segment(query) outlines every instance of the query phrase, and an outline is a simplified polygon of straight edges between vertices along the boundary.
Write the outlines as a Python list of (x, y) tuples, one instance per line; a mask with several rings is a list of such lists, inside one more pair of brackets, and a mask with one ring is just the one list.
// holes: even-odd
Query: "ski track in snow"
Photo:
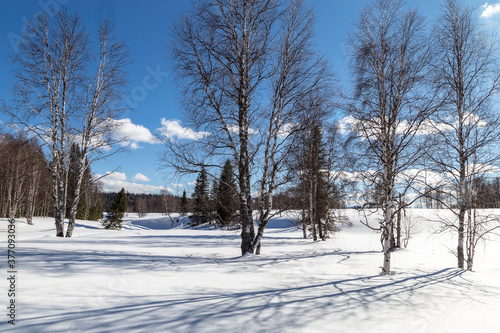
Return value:
[[(16, 224), (17, 247), (16, 326), (8, 325), (6, 315), (0, 324), (0, 331), (35, 332), (355, 332), (496, 332), (500, 326), (498, 307), (500, 303), (500, 239), (493, 239), (477, 249), (475, 271), (469, 272), (454, 268), (457, 259), (449, 252), (455, 245), (454, 236), (447, 234), (435, 234), (436, 224), (427, 220), (436, 213), (430, 210), (412, 210), (413, 219), (421, 219), (418, 231), (410, 240), (408, 248), (392, 253), (393, 276), (379, 276), (382, 257), (379, 235), (359, 223), (360, 217), (357, 211), (345, 211), (354, 226), (345, 228), (325, 242), (302, 239), (302, 231), (294, 228), (285, 216), (270, 222), (263, 241), (262, 254), (240, 256), (240, 231), (224, 231), (205, 226), (192, 229), (185, 226), (188, 219), (175, 216), (173, 221), (155, 213), (142, 218), (128, 216), (121, 231), (103, 230), (97, 222), (79, 221), (72, 239), (56, 238), (52, 219), (37, 218), (33, 227), (20, 220)], [(1, 218), (0, 223), (5, 248), (7, 221)], [(1, 291), (8, 290), (6, 279), (2, 277)]]

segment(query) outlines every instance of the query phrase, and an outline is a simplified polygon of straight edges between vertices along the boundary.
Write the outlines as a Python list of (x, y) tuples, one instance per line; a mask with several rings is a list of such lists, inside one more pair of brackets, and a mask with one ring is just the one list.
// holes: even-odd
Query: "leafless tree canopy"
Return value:
[(434, 29), (436, 48), (439, 52), (439, 59), (432, 70), (436, 75), (435, 84), (444, 101), (443, 107), (431, 117), (429, 123), (437, 141), (434, 149), (429, 156), (433, 170), (443, 176), (443, 180), (430, 186), (435, 192), (441, 194), (440, 204), (456, 214), (457, 222), (446, 223), (445, 227), (455, 229), (458, 234), (457, 256), (459, 269), (465, 267), (464, 241), (467, 253), (467, 269), (471, 270), (475, 245), (485, 232), (492, 229), (486, 223), (492, 220), (491, 216), (480, 218), (474, 210), (476, 206), (480, 181), (497, 167), (500, 157), (498, 146), (500, 113), (492, 108), (491, 102), (500, 89), (500, 69), (498, 59), (498, 49), (493, 37), (479, 27), (474, 11), (456, 0), (449, 0), (443, 4), (442, 13)]
[[(223, 157), (229, 155), (234, 159), (238, 168), (238, 179), (240, 195), (240, 214), (242, 225), (242, 253), (258, 251), (263, 231), (270, 217), (273, 193), (283, 180), (278, 177), (283, 170), (284, 158), (290, 147), (288, 139), (292, 137), (300, 110), (297, 102), (314, 91), (325, 87), (328, 78), (326, 62), (311, 49), (313, 14), (302, 1), (257, 0), (243, 1), (218, 0), (214, 1), (195, 1), (193, 10), (182, 16), (173, 27), (169, 47), (174, 61), (190, 126), (196, 129), (195, 141), (174, 142), (169, 138), (163, 137), (167, 150), (163, 160), (181, 172), (192, 172), (201, 166), (222, 166)], [(252, 172), (259, 174), (260, 227), (256, 236), (253, 226), (251, 202)]]
[(71, 236), (80, 193), (83, 174), (92, 162), (110, 154), (108, 149), (113, 143), (112, 129), (117, 125), (112, 120), (120, 111), (120, 89), (124, 84), (125, 74), (121, 68), (128, 63), (127, 46), (115, 38), (112, 25), (105, 21), (100, 27), (98, 33), (98, 50), (94, 54), (89, 37), (77, 14), (71, 15), (64, 9), (50, 16), (45, 12), (27, 21), (24, 42), (19, 45), (19, 52), (12, 55), (12, 61), (15, 66), (12, 102), (3, 109), (12, 118), (14, 122), (35, 135), (49, 152), (53, 187), (52, 194), (57, 236), (64, 236), (63, 223), (66, 209), (69, 154), (69, 148), (72, 143), (78, 143), (82, 152), (79, 168), (79, 180), (70, 211), (70, 227), (66, 236)]
[[(348, 110), (354, 121), (352, 129), (359, 138), (358, 145), (364, 155), (357, 167), (359, 171), (368, 171), (370, 181), (377, 184), (382, 189), (384, 217), (380, 226), (383, 235), (384, 251), (383, 274), (390, 274), (390, 241), (396, 207), (396, 179), (416, 163), (421, 154), (421, 147), (417, 147), (415, 137), (425, 120), (433, 110), (433, 93), (426, 84), (426, 77), (429, 73), (429, 64), (432, 54), (429, 46), (423, 18), (416, 10), (406, 10), (400, 0), (378, 0), (361, 11), (355, 34), (350, 37), (350, 44), (352, 67), (356, 85), (354, 97), (348, 104)], [(398, 189), (402, 193), (406, 192), (407, 188)]]

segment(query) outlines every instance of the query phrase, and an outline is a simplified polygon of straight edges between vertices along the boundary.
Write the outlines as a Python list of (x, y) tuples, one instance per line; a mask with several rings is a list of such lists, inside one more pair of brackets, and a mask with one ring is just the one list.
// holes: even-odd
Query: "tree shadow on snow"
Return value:
[[(459, 297), (490, 293), (486, 288), (482, 289), (463, 277), (464, 271), (456, 269), (443, 269), (435, 271), (416, 274), (403, 274), (391, 276), (362, 276), (323, 283), (305, 283), (301, 286), (277, 288), (267, 288), (263, 286), (261, 290), (239, 292), (200, 290), (190, 290), (189, 285), (177, 294), (152, 296), (124, 295), (119, 301), (124, 305), (114, 306), (107, 306), (90, 311), (69, 311), (63, 308), (56, 315), (31, 314), (30, 318), (23, 321), (23, 328), (39, 332), (48, 331), (62, 322), (71, 323), (77, 327), (81, 323), (87, 332), (113, 332), (120, 328), (129, 331), (143, 331), (146, 326), (157, 331), (182, 332), (212, 332), (235, 331), (243, 329), (250, 331), (282, 331), (284, 327), (292, 327), (297, 330), (323, 318), (327, 315), (350, 320), (369, 320), (370, 316), (381, 315), (380, 309), (394, 306), (412, 308), (412, 317), (419, 316), (419, 309), (424, 314), (429, 314), (429, 307), (439, 308), (439, 303), (442, 297)], [(471, 289), (476, 294), (470, 295)]]

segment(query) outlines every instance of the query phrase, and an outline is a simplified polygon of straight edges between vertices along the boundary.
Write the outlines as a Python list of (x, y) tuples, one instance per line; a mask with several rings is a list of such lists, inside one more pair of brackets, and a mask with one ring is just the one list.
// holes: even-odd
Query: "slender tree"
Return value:
[(36, 136), (48, 150), (52, 177), (52, 199), (57, 236), (64, 237), (64, 223), (68, 202), (68, 190), (67, 181), (69, 169), (69, 156), (71, 144), (77, 143), (81, 152), (81, 158), (77, 166), (79, 170), (75, 189), (69, 209), (69, 224), (66, 236), (71, 237), (78, 208), (83, 175), (93, 161), (103, 158), (116, 151), (107, 149), (114, 143), (112, 130), (119, 124), (113, 120), (120, 111), (120, 89), (124, 84), (122, 67), (128, 62), (127, 49), (124, 43), (116, 41), (111, 23), (105, 21), (98, 30), (99, 49), (94, 57), (91, 43), (78, 15), (69, 14), (65, 8), (50, 15), (44, 12), (26, 21), (26, 30), (18, 51), (11, 56), (14, 66), (13, 98), (11, 104), (3, 107), (3, 111), (9, 115), (15, 123), (22, 126)]
[(73, 199), (70, 207), (68, 228), (65, 237), (72, 237), (81, 194), (86, 192), (81, 190), (84, 178), (92, 163), (107, 157), (117, 152), (108, 149), (119, 141), (113, 135), (117, 127), (119, 127), (119, 122), (113, 121), (124, 111), (121, 105), (122, 93), (121, 89), (126, 84), (124, 67), (130, 62), (128, 54), (128, 47), (123, 41), (119, 41), (114, 32), (114, 25), (106, 19), (99, 27), (98, 32), (99, 50), (94, 64), (90, 69), (90, 78), (85, 81), (86, 88), (83, 110), (78, 113), (74, 120), (76, 124), (73, 138), (78, 143), (80, 150), (80, 156), (76, 165), (76, 185), (72, 194)]
[(499, 217), (478, 215), (476, 197), (479, 190), (479, 179), (494, 171), (500, 159), (498, 144), (500, 121), (498, 111), (493, 111), (491, 103), (495, 95), (500, 89), (500, 68), (498, 60), (498, 48), (493, 37), (479, 27), (474, 10), (456, 0), (449, 0), (443, 3), (442, 12), (434, 31), (436, 48), (439, 52), (439, 60), (434, 67), (436, 88), (442, 94), (445, 104), (434, 116), (429, 123), (438, 141), (433, 152), (429, 154), (434, 170), (443, 175), (443, 181), (438, 184), (432, 184), (431, 189), (438, 193), (442, 193), (448, 200), (441, 199), (439, 203), (454, 213), (456, 220), (445, 222), (444, 227), (456, 231), (458, 238), (456, 254), (459, 268), (466, 268), (471, 271), (476, 243), (499, 225), (494, 222)]
[(274, 68), (270, 77), (270, 84), (272, 88), (269, 111), (262, 117), (265, 121), (261, 131), (263, 143), (262, 173), (259, 183), (259, 226), (249, 252), (260, 253), (260, 243), (267, 224), (273, 216), (273, 197), (277, 189), (290, 182), (290, 172), (287, 168), (286, 158), (291, 152), (298, 132), (306, 130), (301, 121), (310, 110), (305, 105), (302, 100), (313, 100), (324, 106), (330, 107), (332, 89), (330, 89), (332, 76), (323, 57), (315, 53), (312, 46), (314, 32), (313, 27), (315, 20), (315, 16), (312, 8), (308, 7), (303, 0), (291, 0), (279, 20), (280, 37), (277, 41), (278, 48)]
[(234, 220), (237, 213), (238, 205), (238, 194), (235, 176), (233, 170), (232, 164), (230, 160), (226, 160), (219, 179), (216, 195), (216, 209), (218, 224), (221, 226), (229, 226)]
[(210, 209), (209, 187), (208, 182), (208, 177), (205, 168), (202, 168), (198, 175), (193, 193), (194, 205), (193, 209), (197, 219), (197, 224), (204, 223), (208, 221), (211, 214)]
[(186, 192), (184, 189), (182, 196), (180, 200), (180, 212), (181, 216), (185, 216), (188, 214), (189, 210), (189, 203)]
[[(431, 55), (423, 17), (415, 10), (405, 10), (400, 0), (376, 0), (361, 11), (355, 34), (350, 37), (350, 51), (353, 75), (355, 79), (355, 91), (353, 101), (348, 103), (348, 109), (353, 121), (353, 134), (360, 138), (358, 147), (363, 150), (359, 160), (358, 168), (365, 172), (366, 179), (380, 186), (383, 192), (381, 200), (383, 216), (377, 229), (381, 230), (384, 256), (381, 274), (390, 274), (391, 250), (391, 236), (395, 216), (398, 209), (396, 202), (396, 180), (404, 175), (405, 171), (414, 166), (422, 153), (422, 149), (416, 149), (416, 143), (414, 139), (423, 123), (433, 109), (425, 78), (428, 74)], [(403, 187), (398, 190), (404, 193), (409, 187)]]

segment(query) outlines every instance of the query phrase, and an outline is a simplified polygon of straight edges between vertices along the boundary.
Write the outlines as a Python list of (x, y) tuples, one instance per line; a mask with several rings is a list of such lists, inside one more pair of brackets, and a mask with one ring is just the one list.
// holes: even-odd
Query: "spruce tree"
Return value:
[(99, 204), (96, 205), (92, 206), (89, 210), (89, 214), (88, 219), (92, 221), (97, 221), (103, 218), (103, 210), (101, 205)]
[(196, 220), (196, 224), (204, 223), (208, 221), (210, 215), (209, 206), (209, 191), (207, 178), (207, 174), (205, 168), (203, 167), (200, 172), (198, 176), (193, 194), (194, 204), (194, 212)]
[(123, 220), (123, 216), (127, 209), (127, 196), (124, 188), (122, 188), (115, 199), (115, 200), (111, 206), (110, 211), (107, 217), (103, 222), (103, 226), (107, 229), (121, 229), (121, 224)]
[(306, 233), (306, 225), (310, 230), (314, 240), (320, 239), (325, 241), (331, 233), (335, 232), (335, 218), (329, 211), (332, 207), (330, 195), (333, 194), (329, 180), (329, 173), (325, 151), (325, 143), (323, 139), (323, 130), (316, 120), (312, 119), (305, 136), (301, 138), (297, 151), (298, 167), (300, 174), (300, 179), (299, 188), (304, 199), (302, 203), (302, 218), (304, 237)]
[(221, 227), (231, 225), (237, 212), (238, 204), (238, 193), (232, 165), (229, 159), (225, 163), (221, 173), (216, 195), (216, 202), (217, 222)]
[(186, 216), (189, 210), (189, 205), (186, 192), (184, 189), (180, 202), (180, 212), (181, 216)]

